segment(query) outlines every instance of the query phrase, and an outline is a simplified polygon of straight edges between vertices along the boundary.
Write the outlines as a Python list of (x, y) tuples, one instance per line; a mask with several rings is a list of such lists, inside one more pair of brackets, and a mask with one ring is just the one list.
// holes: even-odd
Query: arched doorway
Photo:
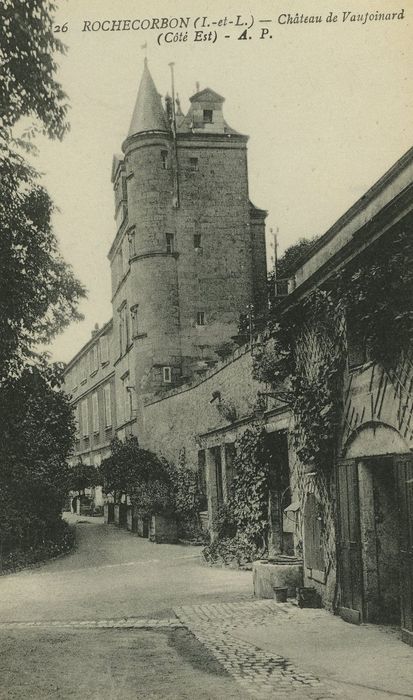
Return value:
[(340, 612), (343, 618), (353, 622), (401, 623), (404, 640), (413, 645), (413, 457), (402, 437), (393, 427), (378, 423), (364, 425), (353, 434), (345, 447), (343, 459), (337, 461), (337, 480), (339, 540), (338, 552), (341, 601)]

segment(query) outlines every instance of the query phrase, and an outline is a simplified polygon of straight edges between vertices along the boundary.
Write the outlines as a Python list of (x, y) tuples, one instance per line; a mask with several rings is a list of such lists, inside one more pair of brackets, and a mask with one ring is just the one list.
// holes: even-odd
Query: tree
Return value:
[[(61, 138), (68, 127), (66, 121), (67, 105), (66, 96), (54, 76), (57, 66), (53, 56), (58, 52), (63, 53), (65, 48), (52, 32), (55, 4), (46, 0), (32, 0), (28, 3), (17, 0), (4, 0), (2, 6), (2, 21), (0, 29), (0, 57), (2, 64), (2, 74), (0, 82), (0, 240), (0, 384), (10, 374), (18, 375), (27, 359), (33, 360), (36, 344), (48, 342), (72, 320), (81, 319), (77, 306), (85, 291), (59, 253), (57, 241), (51, 225), (53, 205), (45, 189), (41, 186), (35, 169), (24, 159), (24, 152), (35, 150), (31, 139), (39, 129), (53, 138)], [(37, 118), (37, 125), (26, 132), (25, 138), (17, 138), (14, 133), (18, 120), (23, 116)]]
[(0, 406), (0, 423), (2, 427), (2, 439), (0, 443), (0, 538), (9, 549), (17, 546), (28, 545), (46, 533), (52, 531), (60, 517), (62, 507), (67, 491), (69, 474), (67, 460), (72, 449), (75, 429), (71, 406), (67, 397), (58, 388), (61, 378), (62, 366), (44, 364), (43, 368), (32, 366), (26, 366), (18, 379), (8, 380), (3, 385)]
[(70, 469), (69, 480), (69, 489), (76, 492), (80, 495), (84, 492), (86, 488), (93, 487), (99, 485), (101, 481), (101, 477), (97, 468), (93, 465), (86, 464), (80, 460)]
[[(38, 343), (47, 343), (72, 320), (81, 318), (77, 306), (85, 291), (59, 253), (57, 241), (51, 225), (53, 205), (34, 167), (27, 162), (27, 154), (36, 154), (32, 139), (40, 131), (52, 138), (62, 138), (67, 129), (67, 99), (55, 76), (57, 66), (55, 56), (64, 52), (64, 47), (53, 33), (53, 15), (55, 4), (46, 0), (2, 0), (0, 29), (0, 224), (0, 551), (5, 548), (10, 550), (33, 547), (50, 533), (54, 538), (63, 530), (60, 515), (68, 484), (67, 460), (73, 445), (74, 422), (71, 406), (60, 389), (62, 367), (48, 364), (46, 357), (35, 350)], [(21, 117), (37, 120), (20, 136), (16, 135)]]
[(132, 504), (136, 506), (143, 512), (147, 514), (172, 510), (174, 501), (174, 484), (172, 468), (162, 459), (152, 452), (139, 447), (138, 438), (130, 437), (124, 443), (115, 437), (111, 444), (111, 455), (102, 462), (101, 470), (104, 492), (113, 494), (116, 499), (127, 494), (131, 499)]
[(55, 79), (57, 66), (54, 56), (65, 52), (65, 47), (53, 32), (53, 16), (56, 9), (56, 4), (47, 0), (2, 0), (2, 19), (0, 27), (0, 58), (2, 66), (2, 75), (0, 83), (0, 113), (3, 135), (16, 124), (22, 116), (32, 116), (38, 119), (46, 133), (52, 138), (56, 137), (61, 138), (68, 127), (66, 120), (67, 110), (67, 100), (61, 86)]
[[(300, 260), (313, 245), (319, 236), (315, 236), (309, 239), (302, 237), (295, 243), (287, 248), (283, 254), (277, 262), (276, 275), (276, 280), (286, 280), (293, 276), (299, 264)], [(274, 302), (275, 294), (275, 272), (273, 269), (268, 275), (267, 282), (268, 296), (271, 302)]]

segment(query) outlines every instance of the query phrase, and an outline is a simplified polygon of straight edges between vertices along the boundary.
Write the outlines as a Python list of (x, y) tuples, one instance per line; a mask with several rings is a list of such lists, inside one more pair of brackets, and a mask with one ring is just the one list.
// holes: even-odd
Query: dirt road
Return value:
[[(99, 519), (79, 519), (77, 526), (77, 548), (73, 553), (39, 568), (0, 578), (0, 698), (17, 700), (79, 697), (92, 700), (128, 700), (134, 698), (244, 698), (228, 674), (187, 630), (174, 624), (173, 606), (207, 601), (212, 602), (248, 598), (251, 594), (251, 573), (213, 569), (201, 565), (199, 548), (169, 545), (155, 545), (112, 526), (105, 526)], [(122, 628), (126, 624), (148, 625), (144, 627)]]

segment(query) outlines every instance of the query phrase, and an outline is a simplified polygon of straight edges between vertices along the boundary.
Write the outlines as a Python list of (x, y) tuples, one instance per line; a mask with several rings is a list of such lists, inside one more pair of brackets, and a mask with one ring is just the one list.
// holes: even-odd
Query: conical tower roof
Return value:
[(153, 131), (169, 131), (169, 127), (165, 112), (162, 106), (161, 97), (158, 92), (148, 68), (147, 61), (145, 57), (144, 69), (139, 88), (137, 97), (129, 130), (128, 137), (138, 133)]

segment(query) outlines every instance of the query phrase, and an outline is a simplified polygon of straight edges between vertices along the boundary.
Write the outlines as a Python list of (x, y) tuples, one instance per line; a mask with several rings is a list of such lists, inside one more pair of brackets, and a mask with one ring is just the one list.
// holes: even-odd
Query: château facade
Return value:
[(166, 97), (163, 105), (145, 59), (145, 64), (129, 129), (120, 154), (114, 156), (112, 170), (115, 204), (116, 234), (108, 255), (111, 270), (113, 318), (101, 329), (94, 330), (91, 339), (67, 365), (65, 376), (66, 389), (72, 396), (77, 414), (78, 430), (75, 457), (97, 464), (105, 457), (111, 438), (134, 434), (143, 440), (142, 402), (145, 395), (155, 396), (203, 375), (219, 359), (219, 348), (237, 335), (240, 315), (253, 305), (256, 311), (266, 314), (265, 212), (252, 205), (248, 197), (247, 137), (228, 126), (223, 113), (224, 98), (208, 87), (192, 96), (187, 114), (182, 113), (179, 101)]
[[(112, 274), (113, 319), (92, 333), (92, 338), (66, 366), (65, 383), (78, 416), (78, 432), (74, 459), (97, 464), (108, 454), (111, 437), (137, 435), (142, 447), (196, 470), (207, 500), (210, 537), (217, 539), (216, 516), (229, 494), (238, 442), (253, 424), (264, 429), (270, 450), (268, 520), (268, 554), (296, 557), (300, 562), (302, 582), (316, 591), (323, 604), (349, 622), (400, 623), (402, 638), (413, 645), (413, 364), (411, 328), (401, 327), (400, 309), (409, 310), (410, 290), (403, 289), (380, 308), (399, 324), (388, 340), (389, 357), (371, 354), (372, 344), (356, 309), (371, 288), (369, 279), (397, 253), (397, 274), (386, 280), (387, 299), (392, 298), (393, 279), (408, 279), (406, 267), (411, 264), (411, 234), (413, 223), (413, 147), (405, 154), (323, 234), (297, 264), (284, 299), (277, 299), (276, 321), (295, 318), (291, 342), (296, 376), (312, 392), (302, 411), (297, 411), (297, 395), (289, 394), (288, 404), (277, 391), (277, 376), (257, 379), (256, 354), (271, 352), (272, 332), (241, 347), (221, 362), (220, 346), (237, 335), (239, 315), (252, 305), (266, 313), (265, 212), (254, 207), (248, 197), (246, 138), (225, 123), (222, 110), (223, 98), (208, 89), (195, 93), (186, 117), (167, 98), (164, 108), (146, 64), (129, 132), (123, 146), (123, 154), (114, 158), (112, 176), (115, 192), (117, 232), (109, 254)], [(355, 307), (344, 300), (319, 308), (317, 300), (336, 299), (341, 277), (351, 274), (352, 283), (363, 281)], [(328, 456), (323, 462), (318, 457), (323, 433), (327, 432)], [(338, 367), (333, 392), (324, 369)], [(410, 245), (410, 253), (400, 254), (400, 240)], [(323, 429), (333, 405), (335, 410), (327, 431)], [(372, 315), (378, 306), (369, 296)], [(307, 448), (316, 437), (314, 452)]]

